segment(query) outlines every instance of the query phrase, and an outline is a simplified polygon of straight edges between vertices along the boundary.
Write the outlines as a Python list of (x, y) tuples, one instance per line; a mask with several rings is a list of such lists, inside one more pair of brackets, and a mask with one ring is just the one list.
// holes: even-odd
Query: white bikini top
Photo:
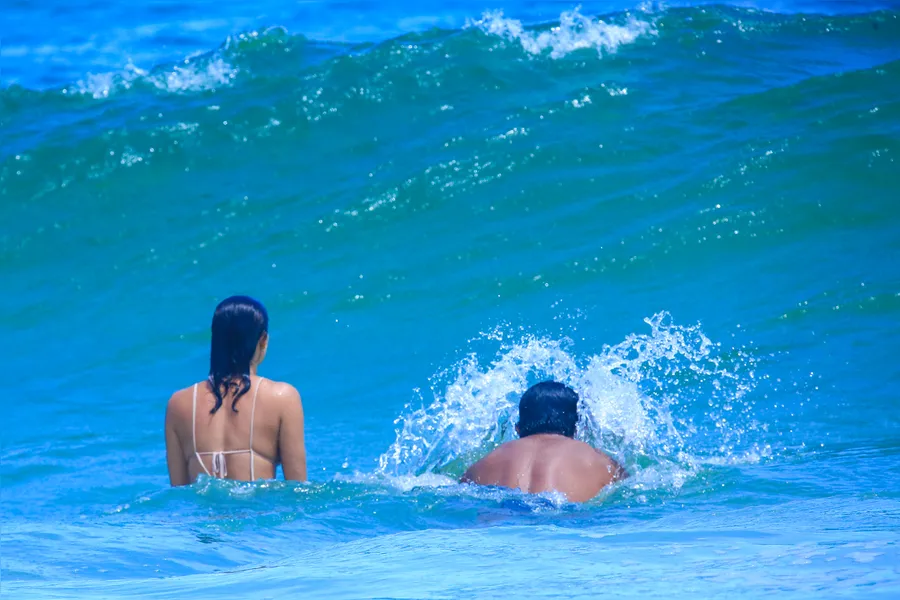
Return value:
[[(199, 452), (196, 446), (196, 410), (198, 383), (193, 386), (192, 437), (194, 453), (206, 474), (218, 478), (223, 478), (227, 477), (226, 455), (248, 453), (250, 454), (250, 480), (255, 482), (255, 457), (260, 455), (253, 450), (253, 435), (256, 399), (262, 379), (260, 377), (254, 389), (252, 400), (249, 445), (249, 449)], [(208, 470), (202, 458), (206, 455), (212, 455), (212, 473)]]

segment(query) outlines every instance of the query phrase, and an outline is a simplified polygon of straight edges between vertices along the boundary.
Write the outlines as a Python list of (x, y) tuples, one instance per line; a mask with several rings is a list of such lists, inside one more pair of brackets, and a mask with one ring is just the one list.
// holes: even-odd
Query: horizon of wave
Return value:
[[(218, 49), (185, 58), (173, 64), (157, 65), (149, 69), (140, 68), (129, 59), (122, 69), (99, 73), (87, 73), (84, 78), (62, 88), (62, 93), (89, 96), (95, 99), (106, 99), (118, 92), (129, 90), (138, 84), (145, 83), (160, 91), (171, 93), (183, 93), (207, 91), (230, 85), (241, 71), (232, 59), (239, 58), (242, 43), (263, 40), (273, 35), (279, 37), (302, 34), (291, 34), (283, 26), (271, 26), (261, 30), (256, 30), (227, 37)], [(652, 23), (640, 20), (629, 14), (624, 24), (620, 25), (583, 15), (578, 7), (570, 11), (563, 11), (555, 25), (548, 30), (539, 30), (555, 22), (525, 25), (519, 20), (504, 17), (502, 11), (486, 11), (479, 20), (467, 19), (461, 31), (475, 28), (487, 35), (498, 36), (518, 43), (531, 55), (540, 55), (549, 50), (550, 58), (555, 59), (581, 49), (595, 48), (599, 55), (615, 53), (620, 46), (629, 44), (644, 36), (656, 36), (657, 32)]]
[[(504, 16), (503, 10), (487, 10), (478, 18), (460, 16), (462, 29), (475, 28), (485, 33), (516, 41), (530, 54), (539, 55), (549, 49), (551, 58), (559, 58), (579, 49), (595, 48), (599, 55), (614, 53), (620, 46), (632, 43), (642, 36), (657, 36), (656, 21), (673, 9), (694, 9), (702, 11), (717, 7), (752, 13), (763, 13), (788, 17), (803, 15), (803, 20), (818, 17), (853, 17), (862, 14), (890, 11), (895, 7), (889, 2), (874, 2), (853, 7), (846, 6), (847, 11), (815, 11), (816, 3), (811, 1), (802, 11), (792, 10), (780, 1), (771, 6), (767, 2), (673, 3), (642, 1), (632, 7), (612, 6), (614, 14), (628, 17), (622, 25), (583, 15), (580, 4), (560, 14), (558, 21), (538, 21), (523, 24), (522, 20)], [(287, 25), (271, 25), (227, 36), (217, 50), (192, 54), (175, 63), (168, 74), (157, 72), (173, 63), (163, 62), (155, 64), (148, 70), (136, 67), (130, 57), (122, 56), (125, 66), (121, 69), (99, 73), (86, 73), (82, 79), (75, 80), (54, 90), (91, 96), (98, 99), (105, 98), (118, 89), (128, 89), (137, 78), (150, 76), (153, 87), (170, 92), (205, 91), (227, 83), (238, 73), (226, 60), (222, 61), (224, 68), (218, 72), (211, 63), (206, 73), (195, 71), (197, 65), (192, 61), (198, 56), (213, 54), (221, 57), (233, 41), (243, 38), (263, 38), (273, 29), (287, 34)], [(423, 31), (414, 27), (393, 37), (375, 38), (362, 43), (379, 44)], [(10, 49), (14, 58), (28, 55), (27, 47), (17, 46)], [(41, 54), (50, 54), (54, 46), (41, 45)], [(638, 19), (631, 12), (645, 15), (649, 20)], [(306, 36), (302, 28), (292, 35)], [(406, 19), (411, 23), (419, 23), (414, 19)], [(0, 92), (9, 87), (0, 85)], [(317, 40), (327, 44), (327, 38)], [(829, 7), (823, 3), (819, 8)]]
[(569, 349), (574, 342), (505, 331), (500, 326), (472, 341), (502, 344), (489, 366), (483, 366), (474, 352), (431, 378), (434, 401), (415, 410), (408, 403), (397, 423), (395, 442), (379, 457), (377, 471), (363, 479), (380, 478), (401, 482), (422, 477), (458, 476), (469, 464), (499, 444), (513, 440), (519, 397), (531, 384), (544, 379), (555, 379), (573, 387), (581, 398), (578, 438), (621, 459), (632, 475), (627, 485), (636, 489), (677, 488), (704, 466), (756, 462), (772, 453), (770, 445), (751, 439), (760, 426), (752, 417), (753, 402), (746, 397), (756, 386), (756, 359), (745, 351), (723, 350), (704, 335), (698, 326), (676, 326), (667, 312), (661, 312), (644, 320), (651, 328), (650, 334), (632, 334), (616, 346), (604, 346), (600, 353), (581, 358)]

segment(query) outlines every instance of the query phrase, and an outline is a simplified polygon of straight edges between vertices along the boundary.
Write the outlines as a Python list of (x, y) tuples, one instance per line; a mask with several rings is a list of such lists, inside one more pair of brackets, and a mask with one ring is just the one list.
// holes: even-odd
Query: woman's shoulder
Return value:
[(204, 381), (198, 382), (177, 390), (172, 394), (171, 399), (187, 397), (188, 399), (192, 398), (194, 390), (197, 389), (199, 392), (204, 390), (207, 383), (204, 379)]
[(182, 415), (187, 414), (191, 411), (192, 407), (193, 392), (196, 387), (202, 387), (204, 383), (198, 382), (197, 384), (193, 384), (174, 392), (170, 397), (167, 404), (167, 413), (174, 415)]
[(292, 385), (286, 382), (278, 381), (264, 378), (263, 393), (268, 396), (279, 401), (300, 401), (300, 395), (297, 389)]
[(178, 389), (172, 394), (172, 398), (176, 397), (192, 397), (194, 388), (198, 388), (198, 392), (203, 390), (207, 383), (207, 381), (206, 380), (191, 384), (186, 387)]

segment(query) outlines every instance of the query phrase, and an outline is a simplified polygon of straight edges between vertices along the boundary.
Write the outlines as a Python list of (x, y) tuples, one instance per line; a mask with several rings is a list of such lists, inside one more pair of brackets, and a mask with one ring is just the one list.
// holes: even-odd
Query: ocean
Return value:
[[(900, 9), (891, 2), (584, 3), (546, 2), (192, 2), (66, 0), (5, 5), (0, 82), (0, 329), (4, 342), (0, 596), (11, 599), (54, 598), (642, 598), (900, 598), (900, 265)], [(270, 310), (270, 350), (260, 374), (296, 385), (305, 405), (309, 483), (227, 482), (203, 477), (189, 488), (169, 488), (162, 434), (169, 394), (207, 376), (210, 317), (217, 302), (234, 293), (257, 296)], [(467, 465), (512, 436), (519, 394), (547, 377), (570, 383), (584, 400), (579, 436), (621, 460), (633, 476), (587, 503), (456, 483)]]

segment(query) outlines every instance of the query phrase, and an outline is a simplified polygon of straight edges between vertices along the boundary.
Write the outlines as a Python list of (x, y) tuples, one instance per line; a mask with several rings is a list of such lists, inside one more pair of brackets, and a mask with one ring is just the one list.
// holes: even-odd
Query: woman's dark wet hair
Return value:
[(214, 414), (221, 406), (228, 391), (233, 391), (232, 411), (237, 412), (236, 403), (251, 387), (250, 366), (261, 337), (268, 331), (268, 314), (261, 302), (246, 296), (232, 296), (222, 301), (216, 308), (212, 322), (210, 365), (208, 383), (216, 399), (215, 405), (209, 413)]
[(551, 381), (545, 381), (530, 387), (523, 395), (519, 404), (519, 434), (521, 438), (537, 434), (556, 434), (574, 438), (578, 419), (578, 409), (579, 397), (575, 391), (562, 383)]

